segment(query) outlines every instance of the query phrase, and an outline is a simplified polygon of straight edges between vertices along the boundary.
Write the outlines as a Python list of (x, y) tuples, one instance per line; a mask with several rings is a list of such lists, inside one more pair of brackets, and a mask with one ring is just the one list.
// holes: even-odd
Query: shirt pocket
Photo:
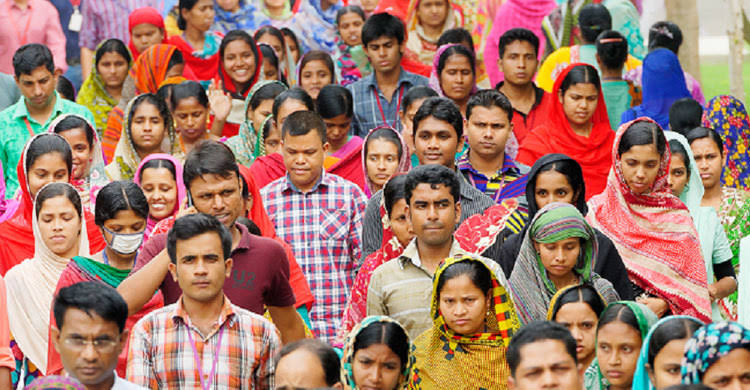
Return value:
[(339, 242), (345, 240), (348, 234), (349, 227), (347, 210), (342, 207), (333, 209), (327, 208), (321, 209), (320, 222), (320, 236), (323, 241), (337, 241)]

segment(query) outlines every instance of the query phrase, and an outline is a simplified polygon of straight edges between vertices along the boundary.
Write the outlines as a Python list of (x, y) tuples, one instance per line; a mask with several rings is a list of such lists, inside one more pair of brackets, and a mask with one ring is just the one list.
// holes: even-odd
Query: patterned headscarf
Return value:
[(581, 247), (578, 261), (572, 271), (580, 278), (580, 282), (590, 282), (605, 299), (605, 303), (619, 299), (611, 284), (592, 272), (592, 262), (598, 252), (598, 242), (595, 232), (575, 206), (565, 203), (554, 202), (547, 205), (537, 212), (526, 231), (516, 263), (509, 279), (510, 290), (520, 319), (524, 323), (545, 319), (552, 298), (558, 290), (551, 280), (533, 243), (552, 243), (574, 237), (581, 238)]
[[(461, 46), (461, 44), (446, 44), (438, 48), (433, 60), (432, 68), (430, 73), (429, 82), (428, 82), (430, 87), (437, 92), (440, 97), (446, 97), (440, 84), (440, 75), (438, 74), (438, 70), (441, 57), (442, 57), (446, 50), (454, 46)], [(476, 66), (474, 72), (474, 84), (470, 92), (470, 96), (473, 95), (477, 92), (476, 79)]]
[[(409, 388), (422, 389), (430, 389), (453, 380), (463, 380), (463, 388), (499, 388), (508, 378), (510, 371), (505, 360), (505, 352), (512, 336), (520, 327), (513, 303), (506, 289), (501, 270), (495, 271), (483, 260), (467, 256), (445, 259), (434, 275), (431, 311), (433, 327), (418, 337), (414, 343), (414, 362)], [(485, 319), (486, 328), (484, 332), (468, 335), (459, 334), (450, 329), (439, 309), (438, 284), (442, 274), (452, 265), (461, 262), (477, 262), (483, 265), (490, 273), (492, 284), (490, 291), (490, 304)]]
[(682, 384), (697, 384), (701, 383), (704, 375), (709, 368), (721, 358), (738, 348), (750, 348), (750, 330), (736, 322), (725, 321), (708, 324), (697, 330), (686, 345), (681, 372)]
[(85, 386), (75, 379), (71, 377), (57, 376), (46, 376), (35, 379), (29, 386), (25, 386), (27, 390), (86, 390)]
[[(376, 323), (392, 323), (397, 325), (402, 329), (408, 341), (408, 334), (401, 324), (389, 317), (385, 316), (369, 316), (364, 319), (356, 326), (352, 330), (347, 337), (345, 343), (341, 368), (341, 380), (347, 390), (356, 390), (357, 386), (354, 380), (353, 363), (355, 353), (354, 346), (360, 333), (370, 325)], [(410, 373), (410, 362), (404, 362), (404, 367), (399, 380), (399, 385), (395, 388), (399, 389), (403, 388)], [(410, 343), (408, 350), (413, 350)]]
[(726, 95), (721, 95), (713, 98), (708, 102), (703, 115), (703, 125), (714, 129), (724, 141), (725, 154), (727, 158), (727, 165), (723, 172), (721, 180), (723, 185), (743, 190), (750, 190), (750, 158), (747, 153), (750, 149), (750, 120), (742, 101), (732, 96)]

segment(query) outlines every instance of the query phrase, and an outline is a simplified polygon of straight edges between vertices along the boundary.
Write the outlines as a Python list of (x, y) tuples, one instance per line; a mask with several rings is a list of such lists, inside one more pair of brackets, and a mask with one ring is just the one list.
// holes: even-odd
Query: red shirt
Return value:
[[(535, 101), (531, 109), (528, 113), (524, 113), (518, 110), (514, 107), (512, 122), (514, 126), (514, 134), (519, 144), (521, 143), (528, 133), (544, 121), (545, 118), (538, 114), (546, 112), (545, 108), (549, 103), (552, 96), (551, 94), (538, 87), (534, 83), (535, 95)], [(494, 87), (499, 91), (504, 82), (502, 81)]]

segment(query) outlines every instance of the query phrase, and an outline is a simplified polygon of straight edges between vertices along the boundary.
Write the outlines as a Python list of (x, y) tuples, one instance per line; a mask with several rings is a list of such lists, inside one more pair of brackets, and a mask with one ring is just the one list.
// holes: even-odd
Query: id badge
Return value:
[(70, 18), (68, 28), (71, 32), (80, 32), (82, 24), (82, 15), (79, 10), (76, 6), (73, 13)]

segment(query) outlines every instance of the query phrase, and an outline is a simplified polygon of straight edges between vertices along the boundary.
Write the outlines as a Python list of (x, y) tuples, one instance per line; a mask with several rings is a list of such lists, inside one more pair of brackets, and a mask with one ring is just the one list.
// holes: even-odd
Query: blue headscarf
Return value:
[(248, 0), (240, 0), (239, 4), (240, 8), (234, 12), (227, 11), (223, 9), (214, 2), (215, 18), (211, 30), (225, 34), (233, 30), (244, 30), (252, 35), (259, 27), (271, 24), (270, 19), (266, 16)]
[(750, 348), (750, 330), (735, 322), (726, 321), (722, 322), (715, 322), (704, 326), (696, 331), (686, 345), (681, 371), (682, 384), (702, 384), (703, 376), (709, 368), (721, 358), (738, 348)]
[(640, 117), (648, 117), (654, 120), (664, 129), (669, 128), (669, 110), (674, 102), (682, 98), (690, 98), (691, 95), (687, 88), (684, 72), (676, 55), (668, 49), (661, 48), (653, 51), (647, 55), (643, 63), (642, 88), (642, 104), (624, 112), (621, 118), (621, 123), (625, 123)]

